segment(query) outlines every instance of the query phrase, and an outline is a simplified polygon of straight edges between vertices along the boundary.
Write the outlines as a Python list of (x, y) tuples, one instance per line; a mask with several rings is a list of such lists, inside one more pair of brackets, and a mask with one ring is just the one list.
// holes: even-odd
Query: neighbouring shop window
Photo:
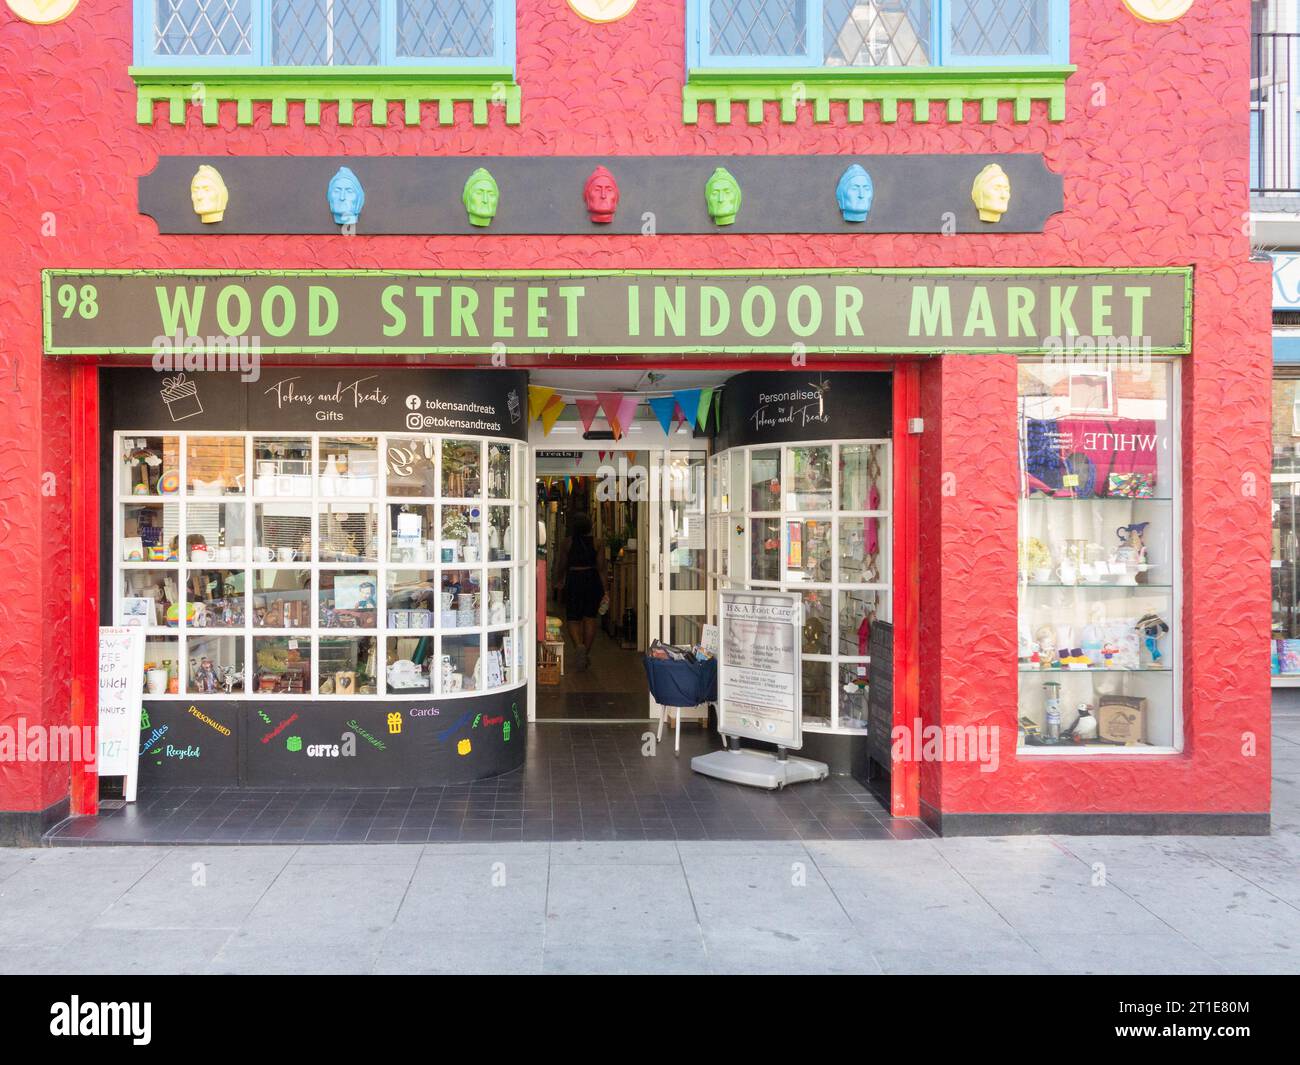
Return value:
[(135, 62), (146, 65), (283, 66), (321, 68), (396, 65), (514, 65), (514, 0), (235, 0), (136, 0), (135, 15), (140, 43)]
[(688, 41), (698, 42), (691, 50), (690, 65), (704, 68), (777, 67), (874, 68), (948, 66), (994, 66), (1068, 62), (1068, 0), (881, 0), (865, 3), (849, 0), (699, 0), (690, 6)]
[(1270, 656), (1271, 672), (1275, 675), (1295, 676), (1300, 683), (1300, 378), (1273, 381), (1272, 550), (1272, 643)]
[(1182, 749), (1182, 728), (1179, 704), (1181, 658), (1178, 367), (1169, 361), (1099, 366), (1050, 364), (1025, 360), (1019, 366), (1020, 495), (1018, 541), (1019, 623), (1018, 642), (1020, 749), (1024, 754), (1169, 752)]
[(868, 641), (872, 623), (892, 620), (891, 448), (888, 439), (731, 448), (710, 459), (712, 522), (710, 573), (713, 588), (770, 588), (800, 592), (805, 606), (802, 634), (802, 699), (804, 727), (817, 731), (859, 731), (866, 728), (869, 666)]
[(522, 472), (527, 468), (522, 445), (464, 438), (397, 434), (121, 433), (115, 436), (114, 560), (115, 620), (145, 627), (148, 665), (142, 683), (150, 697), (257, 696), (344, 698), (399, 694), (479, 692), (518, 684), (523, 678), (525, 605), (516, 599), (530, 586), (522, 539), (527, 528)]

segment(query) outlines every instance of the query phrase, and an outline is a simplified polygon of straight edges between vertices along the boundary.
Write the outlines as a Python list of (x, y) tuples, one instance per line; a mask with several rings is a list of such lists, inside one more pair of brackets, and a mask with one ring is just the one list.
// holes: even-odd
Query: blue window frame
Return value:
[(1069, 42), (1069, 0), (687, 0), (688, 68), (736, 68), (791, 67), (863, 69), (909, 67), (1018, 66), (1068, 63)]
[(134, 0), (134, 52), (138, 66), (211, 67), (225, 70), (243, 67), (287, 67), (314, 68), (384, 66), (513, 66), (515, 57), (515, 0)]

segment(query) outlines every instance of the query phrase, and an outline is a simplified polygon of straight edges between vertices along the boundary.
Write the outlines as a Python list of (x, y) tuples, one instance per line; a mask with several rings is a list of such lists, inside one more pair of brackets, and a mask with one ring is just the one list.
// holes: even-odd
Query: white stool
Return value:
[(689, 715), (691, 719), (707, 722), (708, 718), (708, 703), (702, 703), (692, 707), (669, 707), (658, 703), (658, 716), (657, 741), (661, 741), (663, 729), (668, 711), (675, 710), (675, 738), (674, 753), (678, 756), (680, 749), (680, 727), (683, 717)]

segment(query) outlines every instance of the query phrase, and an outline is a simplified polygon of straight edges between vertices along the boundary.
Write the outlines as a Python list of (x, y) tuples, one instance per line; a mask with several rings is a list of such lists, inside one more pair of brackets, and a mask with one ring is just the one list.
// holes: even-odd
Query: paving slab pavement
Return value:
[[(1145, 974), (1300, 973), (1300, 782), (1300, 764), (1286, 756), (1275, 765), (1275, 828), (1269, 837), (1007, 837), (898, 840), (564, 841), (400, 844), (45, 848), (0, 851), (0, 973), (1140, 973)], [(1276, 747), (1300, 746), (1300, 712), (1282, 712)]]

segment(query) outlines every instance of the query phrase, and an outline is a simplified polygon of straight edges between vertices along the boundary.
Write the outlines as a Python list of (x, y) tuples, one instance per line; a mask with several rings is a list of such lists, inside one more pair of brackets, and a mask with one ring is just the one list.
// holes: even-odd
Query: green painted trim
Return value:
[(330, 102), (337, 104), (340, 125), (353, 125), (356, 101), (372, 104), (372, 125), (386, 125), (388, 102), (402, 102), (405, 125), (419, 125), (421, 103), (436, 102), (441, 126), (454, 123), (454, 103), (470, 102), (474, 125), (487, 124), (490, 103), (504, 105), (506, 124), (517, 125), (521, 119), (521, 90), (510, 67), (459, 67), (370, 66), (333, 68), (265, 67), (219, 69), (156, 67), (130, 67), (128, 72), (137, 85), (137, 123), (153, 125), (155, 102), (168, 101), (168, 120), (174, 125), (184, 124), (188, 102), (201, 108), (204, 125), (216, 125), (222, 102), (235, 102), (238, 125), (252, 124), (254, 103), (270, 103), (272, 124), (286, 125), (289, 102), (302, 102), (306, 125), (319, 125), (321, 103)]
[[(1184, 340), (1181, 346), (1153, 346), (1141, 351), (1155, 355), (1184, 355), (1191, 354), (1193, 307), (1193, 267), (1048, 267), (842, 268), (687, 269), (606, 269), (602, 270), (506, 269), (461, 270), (285, 270), (218, 268), (206, 269), (80, 269), (63, 267), (42, 269), (42, 308), (46, 355), (107, 355), (144, 354), (136, 348), (72, 347), (55, 349), (51, 344), (51, 282), (54, 275), (169, 277), (200, 278), (230, 276), (324, 277), (513, 278), (585, 278), (615, 276), (650, 277), (726, 277), (902, 275), (916, 277), (1050, 275), (1183, 275), (1185, 287)], [(882, 347), (841, 343), (833, 346), (806, 346), (810, 353), (938, 355), (950, 350), (964, 354), (1047, 354), (1046, 348), (1025, 346), (961, 347), (948, 346)], [(367, 347), (313, 346), (310, 354), (404, 355), (411, 354), (492, 354), (496, 346), (443, 348), (423, 345)], [(613, 347), (558, 347), (553, 344), (509, 347), (516, 354), (540, 354), (561, 350), (566, 354), (632, 355), (681, 353), (684, 346), (644, 344)], [(789, 354), (789, 345), (751, 345), (739, 347), (697, 346), (690, 351), (700, 354)], [(300, 346), (261, 346), (262, 353), (299, 355), (309, 352)], [(1051, 353), (1069, 353), (1066, 348)]]
[(59, 267), (42, 269), (44, 275), (171, 277), (271, 276), (300, 277), (379, 277), (460, 278), (533, 277), (576, 278), (621, 276), (644, 277), (754, 277), (853, 275), (968, 276), (1159, 274), (1184, 276), (1189, 285), (1194, 272), (1191, 266), (1080, 267), (1076, 266), (1009, 266), (1005, 267), (888, 267), (764, 268), (724, 269), (708, 268), (512, 269), (508, 268), (451, 270), (391, 269), (279, 269), (197, 268), (137, 269)]
[(947, 122), (961, 122), (966, 102), (980, 103), (980, 122), (995, 122), (1000, 101), (1011, 101), (1015, 122), (1029, 122), (1033, 100), (1047, 101), (1049, 121), (1059, 122), (1065, 119), (1065, 81), (1076, 69), (1072, 64), (1022, 68), (942, 67), (852, 68), (778, 68), (774, 69), (690, 70), (683, 91), (683, 122), (697, 124), (700, 102), (712, 102), (716, 124), (730, 124), (732, 103), (745, 102), (748, 123), (761, 123), (765, 102), (780, 103), (782, 122), (795, 122), (799, 103), (812, 104), (814, 122), (829, 122), (831, 102), (845, 103), (849, 122), (863, 122), (866, 102), (879, 103), (881, 122), (896, 123), (898, 101), (911, 101), (914, 122), (929, 122), (929, 103), (943, 101)]

